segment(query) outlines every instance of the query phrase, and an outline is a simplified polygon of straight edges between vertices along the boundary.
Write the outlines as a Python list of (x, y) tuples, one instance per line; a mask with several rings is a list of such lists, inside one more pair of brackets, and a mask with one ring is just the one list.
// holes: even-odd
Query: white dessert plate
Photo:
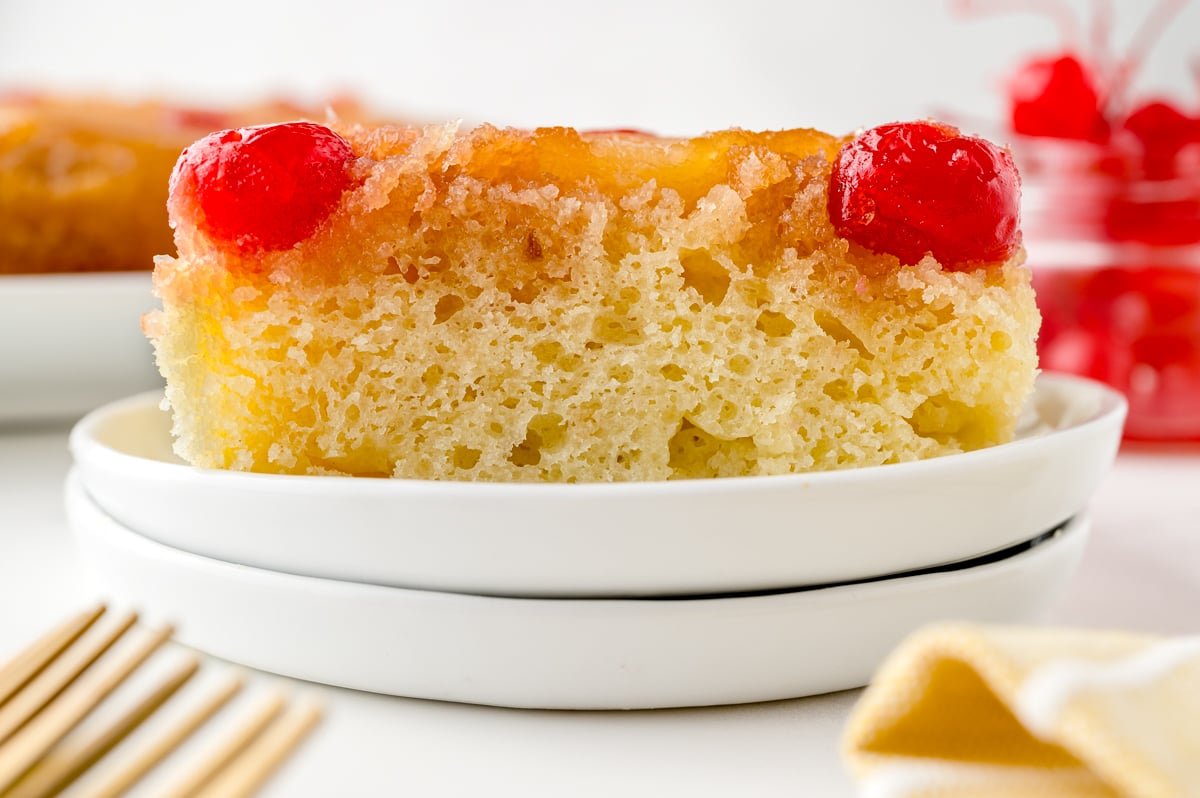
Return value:
[(0, 275), (0, 424), (74, 419), (99, 406), (129, 394), (161, 387), (150, 344), (140, 330), (139, 318), (156, 304), (151, 292), (151, 276), (149, 272), (29, 275)]
[(986, 450), (921, 462), (820, 474), (675, 482), (565, 485), (467, 483), (247, 474), (194, 468), (181, 464), (170, 451), (169, 418), (152, 394), (104, 407), (85, 418), (71, 434), (71, 447), (86, 489), (100, 507), (127, 527), (167, 545), (223, 560), (290, 573), (411, 588), (509, 596), (622, 596), (673, 595), (771, 589), (862, 579), (962, 560), (1005, 548), (1051, 528), (1081, 511), (1115, 456), (1125, 409), (1121, 395), (1096, 383), (1068, 376), (1043, 375), (1030, 405), (1032, 417), (1018, 441)]
[(180, 463), (171, 452), (170, 421), (155, 395), (138, 396), (100, 409), (76, 425), (70, 443), (84, 487), (98, 505), (121, 524), (159, 542), (196, 554), (276, 571), (391, 586), (492, 595), (560, 597), (678, 595), (786, 588), (867, 578), (968, 559), (1029, 539), (1079, 513), (1111, 464), (1119, 442), (1125, 405), (1122, 396), (1097, 383), (1068, 376), (1042, 375), (1030, 406), (1030, 419), (1018, 441), (990, 449), (921, 462), (806, 475), (620, 484), (500, 484), (251, 474), (193, 468)]
[(106, 599), (138, 609), (150, 620), (176, 624), (178, 640), (209, 654), (271, 672), (334, 685), (403, 696), (518, 707), (586, 709), (620, 709), (727, 704), (788, 698), (862, 686), (888, 651), (920, 625), (945, 619), (1016, 624), (1035, 620), (1066, 584), (1082, 553), (1088, 531), (1086, 519), (1076, 518), (1053, 534), (968, 567), (833, 587), (736, 596), (663, 599), (529, 599), (422, 591), (292, 575), (222, 562), (158, 544), (116, 523), (91, 501), (76, 478), (70, 479), (66, 494), (68, 515), (80, 549)]

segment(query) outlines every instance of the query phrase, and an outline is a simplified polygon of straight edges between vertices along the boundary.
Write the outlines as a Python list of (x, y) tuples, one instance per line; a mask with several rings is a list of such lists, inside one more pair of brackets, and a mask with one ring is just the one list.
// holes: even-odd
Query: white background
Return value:
[[(976, 131), (1002, 114), (1000, 83), (1024, 56), (1061, 48), (1064, 39), (1049, 16), (1014, 12), (968, 17), (954, 10), (953, 0), (691, 0), (610, 0), (583, 2), (540, 0), (383, 1), (360, 0), (206, 0), (186, 3), (150, 0), (0, 0), (0, 88), (18, 86), (100, 91), (134, 96), (154, 94), (215, 104), (281, 93), (296, 99), (321, 99), (341, 90), (351, 92), (383, 111), (425, 119), (458, 118), (515, 125), (568, 124), (583, 127), (634, 126), (665, 134), (690, 134), (723, 127), (766, 128), (816, 126), (838, 133), (877, 123), (955, 111)], [(1200, 3), (1192, 2), (1178, 15), (1139, 73), (1137, 85), (1142, 92), (1168, 92), (1200, 115), (1200, 95), (1186, 60), (1200, 58)], [(1156, 0), (1115, 0), (1115, 50), (1121, 52)], [(1064, 0), (1084, 17), (1103, 1)], [(1021, 6), (1021, 1), (992, 0), (991, 5)]]

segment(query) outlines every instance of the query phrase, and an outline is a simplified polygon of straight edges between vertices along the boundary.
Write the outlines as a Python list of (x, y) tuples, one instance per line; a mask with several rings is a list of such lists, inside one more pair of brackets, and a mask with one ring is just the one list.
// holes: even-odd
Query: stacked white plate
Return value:
[(1126, 407), (1119, 393), (1072, 376), (1042, 375), (1017, 441), (990, 449), (915, 463), (811, 475), (629, 484), (485, 484), (243, 474), (186, 467), (171, 454), (168, 416), (151, 393), (106, 406), (82, 420), (70, 438), (76, 466), (67, 484), (67, 508), (81, 548), (109, 598), (178, 625), (180, 640), (211, 654), (281, 674), (389, 694), (510, 706), (557, 708), (631, 708), (704, 705), (769, 700), (862, 686), (887, 651), (917, 626), (939, 620), (1022, 622), (1036, 619), (1065, 585), (1087, 541), (1086, 503), (1115, 457)]

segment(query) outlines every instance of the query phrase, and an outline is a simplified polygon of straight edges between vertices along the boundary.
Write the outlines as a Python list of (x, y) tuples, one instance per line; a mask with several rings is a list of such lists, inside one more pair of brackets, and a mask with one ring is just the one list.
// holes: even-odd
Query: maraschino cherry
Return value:
[(829, 213), (838, 234), (873, 251), (897, 256), (903, 264), (913, 264), (930, 253), (948, 269), (963, 270), (1008, 259), (1020, 245), (1019, 218), (1020, 180), (1010, 153), (980, 138), (965, 135), (952, 126), (926, 121), (890, 124), (870, 129), (843, 146), (835, 161), (830, 182)]
[[(1129, 111), (1127, 93), (1131, 79), (1156, 39), (1187, 0), (1160, 0), (1150, 11), (1124, 55), (1119, 58), (1108, 52), (1111, 9), (1101, 4), (1096, 10), (1093, 38), (1098, 50), (1088, 55), (1077, 54), (1068, 44), (1061, 53), (1033, 57), (1021, 64), (1007, 81), (1011, 131), (1025, 136), (1094, 142), (1102, 145), (1111, 142), (1120, 149), (1119, 134), (1130, 133), (1140, 144), (1142, 176), (1154, 180), (1175, 177), (1174, 158), (1185, 145), (1200, 143), (1200, 119), (1192, 118), (1162, 99), (1146, 103)], [(1070, 16), (1063, 18), (1060, 7), (1045, 2), (1045, 13), (1058, 17), (1064, 40), (1069, 43), (1078, 26)], [(962, 0), (968, 10), (976, 9), (974, 3)]]
[(1194, 146), (1200, 147), (1200, 118), (1192, 118), (1168, 103), (1158, 100), (1146, 103), (1133, 110), (1124, 121), (1123, 127), (1137, 139), (1142, 149), (1142, 163), (1145, 177), (1152, 180), (1169, 179), (1177, 177), (1177, 159), (1185, 147)]
[(1092, 71), (1073, 55), (1067, 54), (1054, 57), (1032, 59), (1020, 67), (1008, 82), (1012, 130), (1023, 135), (1104, 142), (1109, 136), (1109, 124), (1104, 115), (1103, 102)]
[(303, 121), (214, 132), (184, 150), (169, 181), (173, 197), (182, 191), (194, 197), (198, 212), (195, 225), (220, 244), (246, 254), (284, 250), (310, 235), (330, 215), (350, 181), (347, 165), (356, 157), (348, 142), (326, 126)]
[[(1079, 25), (1065, 21), (1062, 54), (1035, 58), (1022, 65), (1009, 85), (1013, 131), (1027, 136), (1056, 138), (1077, 145), (1076, 153), (1086, 157), (1059, 171), (1054, 160), (1046, 161), (1046, 186), (1068, 192), (1072, 202), (1049, 204), (1042, 212), (1042, 225), (1061, 225), (1060, 245), (1082, 238), (1088, 246), (1076, 248), (1087, 260), (1038, 263), (1042, 250), (1032, 245), (1033, 281), (1043, 319), (1038, 345), (1042, 369), (1067, 371), (1099, 379), (1123, 391), (1129, 400), (1125, 437), (1148, 439), (1200, 439), (1200, 272), (1192, 264), (1200, 237), (1200, 199), (1195, 182), (1200, 146), (1200, 114), (1166, 100), (1130, 97), (1131, 77), (1184, 1), (1161, 0), (1153, 6), (1122, 56), (1113, 55), (1109, 43), (1111, 4), (1095, 3), (1091, 53), (1077, 46), (1081, 37), (1069, 35)], [(1115, 243), (1097, 263), (1095, 244)], [(1076, 164), (1089, 164), (1093, 173), (1080, 177)], [(1048, 14), (1063, 6), (1041, 3)], [(1044, 77), (1041, 83), (1026, 80), (1031, 75)]]

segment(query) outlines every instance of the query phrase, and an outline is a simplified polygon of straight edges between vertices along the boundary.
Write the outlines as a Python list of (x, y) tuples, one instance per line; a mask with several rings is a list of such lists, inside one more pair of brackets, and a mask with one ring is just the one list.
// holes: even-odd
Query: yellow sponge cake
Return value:
[[(522, 130), (348, 126), (295, 123), (214, 133), (183, 152), (172, 178), (169, 205), (179, 256), (158, 258), (154, 279), (163, 307), (144, 320), (165, 377), (179, 455), (199, 466), (263, 472), (461, 480), (586, 482), (780, 474), (894, 463), (974, 449), (1008, 441), (1035, 378), (1037, 314), (1015, 224), (1016, 173), (1001, 150), (970, 186), (939, 185), (923, 208), (953, 207), (966, 218), (938, 228), (896, 212), (913, 230), (888, 231), (889, 194), (871, 180), (905, 181), (905, 162), (893, 150), (921, 142), (841, 138), (809, 130), (757, 133), (734, 130), (671, 140), (630, 131)], [(993, 217), (997, 241), (975, 253), (971, 214)], [(943, 126), (934, 126), (943, 138), (978, 142)]]

